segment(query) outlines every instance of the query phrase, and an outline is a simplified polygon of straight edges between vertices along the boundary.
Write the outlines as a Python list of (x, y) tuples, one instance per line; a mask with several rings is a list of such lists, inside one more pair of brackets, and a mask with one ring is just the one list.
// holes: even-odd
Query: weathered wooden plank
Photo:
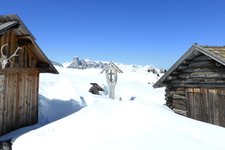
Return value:
[(202, 61), (198, 62), (194, 62), (189, 65), (189, 67), (202, 67), (204, 66), (207, 67), (205, 66), (210, 67), (215, 66), (215, 63), (211, 61)]
[(188, 59), (184, 60), (181, 64), (182, 65), (188, 65), (193, 62), (191, 61), (193, 60), (186, 60)]
[(17, 71), (16, 74), (15, 72), (16, 76), (17, 80), (16, 78), (17, 82), (16, 91), (17, 91), (16, 98), (16, 113), (15, 114), (16, 118), (16, 122), (19, 123), (20, 121), (20, 115), (19, 117), (20, 113), (20, 88), (21, 90), (20, 85), (21, 87), (20, 82), (20, 75)]
[(18, 57), (19, 59), (19, 63), (18, 61), (19, 65), (19, 68), (24, 68), (24, 51), (26, 50), (22, 49), (20, 51), (20, 57)]
[(28, 74), (26, 71), (24, 74), (23, 72), (24, 80), (24, 86), (25, 84), (24, 88), (25, 86), (23, 93), (24, 91), (24, 98), (23, 96), (24, 106), (23, 104), (24, 108), (23, 121), (23, 122), (24, 127), (27, 123), (27, 120), (28, 114), (27, 114), (29, 109), (28, 106), (28, 92), (29, 88), (28, 85), (28, 81), (29, 77), (28, 79)]
[(213, 60), (209, 57), (205, 55), (199, 55), (199, 56), (193, 59), (192, 62), (197, 62), (206, 61), (210, 61)]
[(38, 85), (37, 87), (38, 83), (37, 84), (38, 80), (37, 78), (39, 77), (37, 72), (33, 72), (33, 77), (32, 75), (33, 80), (32, 78), (33, 83), (31, 84), (33, 84), (32, 93), (32, 107), (31, 109), (32, 113), (32, 117), (31, 121), (33, 121), (30, 123), (34, 124), (37, 123), (38, 120), (37, 117), (38, 112), (35, 110), (39, 109), (36, 107), (38, 107), (37, 103), (38, 105), (38, 96), (37, 98), (38, 90)]
[(221, 72), (195, 72), (191, 73), (181, 73), (177, 76), (182, 79), (193, 78), (223, 78), (224, 80), (225, 76), (225, 73)]
[(33, 52), (33, 51), (31, 50), (36, 48), (32, 45), (28, 45), (27, 47), (29, 55), (30, 57), (31, 55), (31, 59), (30, 63), (29, 68), (35, 68), (38, 60), (36, 56)]
[(6, 34), (6, 43), (8, 44), (7, 48), (4, 52), (6, 53), (3, 53), (7, 56), (9, 56), (10, 52), (10, 31), (7, 31)]
[(39, 104), (39, 95), (38, 91), (39, 87), (39, 74), (37, 71), (35, 74), (35, 80), (34, 84), (35, 82), (34, 96), (34, 111), (35, 115), (33, 116), (35, 116), (34, 121), (33, 123), (37, 123), (38, 119), (38, 110), (39, 106), (38, 108)]
[(12, 114), (13, 110), (13, 104), (12, 106), (13, 102), (13, 91), (14, 93), (13, 88), (13, 74), (8, 75), (9, 78), (7, 79), (9, 79), (7, 87), (8, 89), (8, 93), (7, 91), (8, 95), (7, 102), (8, 102), (7, 107), (8, 108), (7, 113), (7, 131), (10, 131), (13, 127), (13, 121), (12, 123), (13, 116), (13, 112)]
[(210, 93), (211, 89), (210, 88), (207, 92), (208, 99), (208, 103), (209, 117), (209, 123), (215, 124), (214, 123), (214, 115), (213, 108), (214, 110), (213, 103), (213, 95), (211, 91)]
[(181, 95), (185, 95), (186, 94), (183, 88), (183, 90), (178, 89), (174, 89), (172, 90), (168, 90), (166, 91), (166, 95), (170, 95), (174, 94)]
[(23, 87), (23, 89), (19, 90), (19, 94), (20, 92), (19, 97), (19, 108), (18, 117), (20, 126), (23, 125), (23, 120), (24, 116), (23, 112), (24, 108), (24, 99), (23, 101), (24, 95), (25, 86), (24, 83), (24, 76), (22, 74), (18, 74), (20, 75), (19, 84), (20, 87)]
[(172, 102), (175, 103), (182, 105), (186, 105), (187, 101), (188, 100), (177, 100), (173, 99)]
[(180, 110), (186, 111), (187, 110), (186, 105), (184, 105), (176, 103), (172, 103), (172, 107)]
[(221, 74), (224, 73), (225, 69), (225, 67), (210, 67), (196, 68), (192, 68), (188, 67), (188, 68), (182, 70), (182, 72), (186, 73), (201, 72), (217, 72)]
[(179, 83), (175, 83), (174, 82), (173, 87), (177, 87), (192, 88), (201, 88), (199, 87), (206, 88), (225, 88), (225, 84), (220, 83), (222, 84), (217, 83), (219, 84), (214, 84), (210, 83), (210, 84), (205, 83), (204, 85), (204, 83), (198, 84), (194, 84), (188, 83), (190, 84)]
[(208, 89), (204, 89), (202, 88), (201, 90), (203, 94), (202, 99), (202, 104), (201, 102), (202, 107), (201, 105), (202, 109), (202, 121), (207, 122), (209, 122), (209, 110), (208, 106), (209, 108), (208, 100), (209, 102), (208, 95)]
[(205, 80), (200, 78), (196, 79), (195, 78), (191, 78), (187, 80), (175, 80), (170, 83), (175, 84), (184, 84), (182, 85), (189, 84), (197, 85), (206, 84), (225, 84), (225, 81), (221, 80), (209, 79), (205, 79)]
[[(12, 54), (12, 52), (14, 48), (15, 43), (14, 45), (15, 42), (13, 41), (14, 39), (13, 38), (14, 32), (10, 31), (9, 34), (9, 43), (7, 47), (8, 55), (7, 57), (10, 57)], [(11, 67), (13, 67), (13, 63), (9, 62), (8, 66)], [(13, 59), (12, 57), (11, 62)]]
[(27, 92), (28, 96), (28, 101), (27, 106), (28, 104), (27, 117), (27, 122), (30, 126), (31, 122), (32, 117), (31, 119), (32, 113), (31, 115), (32, 109), (31, 111), (32, 107), (32, 96), (31, 98), (32, 94), (32, 75), (30, 71), (28, 74), (28, 88), (29, 86), (28, 90), (28, 94)]
[(11, 110), (10, 109), (10, 95), (11, 95), (10, 91), (11, 93), (10, 88), (10, 83), (11, 77), (12, 76), (8, 75), (6, 77), (6, 88), (7, 86), (6, 91), (6, 93), (5, 98), (6, 96), (5, 105), (5, 113), (4, 118), (5, 122), (4, 127), (4, 131), (8, 132), (10, 129), (10, 118), (9, 114)]
[[(224, 127), (225, 127), (225, 95), (221, 94), (220, 103), (219, 107), (220, 113), (220, 125)], [(225, 92), (225, 90), (221, 90), (222, 93), (222, 91)]]
[(213, 99), (213, 109), (210, 111), (214, 111), (213, 112), (214, 117), (213, 115), (214, 118), (213, 123), (217, 125), (221, 125), (220, 124), (219, 116), (220, 118), (219, 111), (219, 97), (220, 99), (219, 94), (218, 96), (216, 89), (215, 91), (211, 91), (211, 93), (213, 97), (212, 101)]
[(197, 120), (203, 121), (203, 120), (202, 117), (203, 119), (202, 115), (204, 112), (204, 108), (202, 107), (203, 99), (202, 101), (203, 94), (201, 90), (200, 93), (196, 93), (194, 94), (195, 98), (195, 105), (196, 103), (195, 109)]
[[(7, 130), (6, 125), (7, 127), (7, 113), (6, 113), (8, 109), (7, 106), (8, 103), (7, 102), (9, 101), (5, 100), (3, 105), (4, 105), (3, 121), (4, 122), (3, 125), (3, 132), (5, 133)], [(8, 79), (6, 75), (5, 80), (6, 88), (8, 84)], [(7, 94), (5, 94), (5, 99), (7, 99)], [(7, 93), (7, 88), (5, 92)]]
[[(199, 95), (200, 95), (198, 91), (200, 90), (195, 88), (194, 88), (190, 88), (186, 91), (188, 92), (187, 95), (188, 100), (190, 108), (187, 108), (189, 112), (189, 114), (188, 114), (190, 118), (196, 119), (199, 120), (200, 116), (199, 112), (200, 110), (200, 104)], [(196, 90), (197, 92), (197, 93), (195, 92)]]
[(190, 67), (187, 65), (182, 64), (180, 65), (179, 65), (177, 69), (178, 71), (188, 69)]
[(186, 100), (186, 96), (182, 95), (174, 94), (172, 96), (173, 99), (177, 99)]
[(28, 52), (28, 67), (31, 68), (32, 68), (32, 55), (31, 57), (30, 52)]
[(24, 55), (25, 59), (24, 57), (25, 64), (24, 68), (28, 68), (29, 66), (29, 60), (28, 49), (26, 47), (25, 50)]
[(174, 108), (175, 109), (171, 109), (176, 113), (184, 116), (187, 116), (187, 111), (182, 110)]
[(12, 130), (16, 129), (17, 128), (16, 115), (16, 106), (17, 92), (18, 94), (17, 87), (18, 85), (17, 84), (18, 80), (17, 82), (17, 74), (12, 74), (12, 84), (11, 82), (12, 86), (12, 91), (13, 89), (11, 99), (12, 100), (11, 103), (11, 108), (12, 110), (11, 115), (12, 113), (11, 117), (12, 116), (11, 120), (12, 126)]
[(24, 82), (25, 86), (24, 97), (24, 125), (27, 125), (27, 120), (29, 108), (28, 107), (28, 94), (29, 90), (28, 81), (29, 77), (28, 79), (28, 75), (27, 71), (24, 75)]
[(2, 75), (0, 77), (0, 135), (3, 134), (4, 128), (3, 129), (4, 121), (4, 95), (5, 85), (4, 87), (5, 83), (5, 77), (6, 76)]
[(37, 100), (33, 98), (34, 92), (35, 83), (33, 82), (35, 82), (34, 73), (33, 72), (29, 72), (29, 88), (30, 86), (29, 90), (30, 88), (29, 95), (29, 123), (30, 125), (33, 124), (33, 118), (34, 112), (33, 114), (33, 109), (34, 101)]
[(32, 114), (33, 110), (32, 112), (33, 102), (34, 100), (32, 96), (33, 94), (34, 80), (33, 76), (34, 76), (32, 72), (29, 72), (28, 76), (29, 74), (29, 81), (28, 79), (29, 83), (29, 88), (30, 86), (28, 96), (30, 97), (28, 98), (29, 104), (29, 118), (28, 122), (31, 126), (32, 123), (32, 119), (33, 113)]

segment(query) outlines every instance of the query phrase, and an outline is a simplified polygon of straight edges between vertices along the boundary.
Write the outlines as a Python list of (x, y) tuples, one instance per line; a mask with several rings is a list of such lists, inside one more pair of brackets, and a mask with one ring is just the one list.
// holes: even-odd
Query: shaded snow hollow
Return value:
[[(220, 150), (225, 149), (224, 141), (225, 137), (225, 129), (221, 127), (197, 121), (178, 115), (174, 113), (164, 105), (164, 89), (153, 89), (150, 83), (154, 83), (158, 77), (154, 74), (141, 70), (133, 72), (125, 67), (123, 69), (124, 73), (118, 75), (118, 83), (116, 87), (116, 100), (109, 99), (107, 93), (100, 96), (93, 95), (88, 92), (91, 82), (95, 82), (102, 86), (106, 91), (108, 88), (104, 74), (98, 74), (102, 71), (99, 69), (89, 69), (85, 70), (69, 69), (57, 67), (60, 75), (44, 74), (41, 75), (40, 84), (40, 102), (39, 123), (34, 130), (20, 136), (14, 139), (13, 150), (31, 150), (49, 149), (60, 150), (65, 149), (72, 150), (76, 149), (83, 150), (147, 150), (152, 149), (163, 150), (167, 149), (176, 150), (204, 149), (205, 150)], [(4, 136), (4, 137), (19, 135), (18, 132), (27, 129), (25, 128)], [(83, 107), (84, 102), (81, 101), (81, 97), (84, 99), (87, 106)], [(136, 98), (132, 101), (128, 101), (132, 97)]]

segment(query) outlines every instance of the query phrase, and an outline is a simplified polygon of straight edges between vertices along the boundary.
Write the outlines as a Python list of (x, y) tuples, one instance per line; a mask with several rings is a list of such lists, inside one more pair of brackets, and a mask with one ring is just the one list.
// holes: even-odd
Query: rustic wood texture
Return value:
[(204, 54), (200, 54), (195, 56), (192, 60), (187, 60), (182, 63), (181, 64), (174, 72), (169, 75), (167, 79), (164, 81), (166, 85), (172, 84), (171, 85), (176, 88), (181, 87), (202, 87), (211, 88), (216, 87), (220, 88), (225, 87), (225, 75), (224, 70), (225, 72), (225, 67), (220, 65), (214, 60), (213, 60), (207, 56), (203, 55)]
[(15, 73), (13, 72), (5, 74), (5, 98), (2, 102), (2, 98), (1, 101), (1, 106), (0, 108), (5, 108), (5, 110), (4, 111), (0, 110), (1, 114), (0, 113), (0, 118), (1, 122), (0, 127), (1, 134), (11, 131), (18, 128), (37, 123), (38, 101), (38, 94), (39, 74), (38, 70), (28, 70), (24, 72), (19, 72)]
[[(26, 45), (28, 46), (23, 46), (21, 50), (18, 51), (19, 56), (13, 57), (11, 60), (13, 63), (8, 62), (10, 63), (6, 66), (9, 68), (36, 68), (36, 64), (38, 63), (38, 59), (35, 56), (31, 50), (35, 48), (31, 45)], [(15, 32), (12, 30), (5, 32), (3, 36), (1, 37), (0, 38), (0, 47), (5, 44), (9, 44), (8, 45), (3, 51), (4, 54), (8, 57), (12, 55), (14, 53), (18, 46), (17, 44), (17, 40), (21, 38), (20, 37), (16, 37)]]
[(187, 91), (187, 96), (189, 104), (188, 116), (191, 118), (202, 121), (207, 122), (225, 127), (225, 102), (225, 89), (215, 89), (197, 88), (188, 88)]
[(179, 88), (169, 87), (169, 85), (166, 89), (166, 95), (165, 93), (166, 101), (166, 105), (172, 109), (177, 111), (175, 111), (175, 112), (182, 115), (186, 116), (187, 114), (186, 115), (187, 108), (186, 103), (187, 105), (186, 93), (184, 88)]
[(189, 58), (185, 60), (165, 79), (164, 83), (166, 86), (166, 95), (165, 93), (166, 101), (166, 105), (170, 107), (173, 111), (179, 114), (198, 120), (218, 125), (225, 127), (225, 66), (221, 65), (216, 61), (205, 55), (200, 53), (196, 53), (196, 54)]
[[(38, 96), (39, 80), (39, 76), (40, 70), (36, 67), (38, 60), (32, 51), (32, 45), (27, 45), (21, 48), (23, 49), (18, 51), (19, 56), (13, 58), (10, 60), (14, 63), (9, 63), (4, 70), (0, 69), (0, 76), (4, 76), (3, 90), (1, 92), (1, 77), (0, 80), (0, 136), (6, 133), (19, 128), (37, 123), (38, 119)], [(14, 31), (11, 30), (4, 33), (0, 38), (0, 46), (5, 45), (3, 44), (8, 44), (8, 47), (5, 48), (3, 52), (8, 57), (13, 54), (18, 46), (17, 43), (17, 38)]]

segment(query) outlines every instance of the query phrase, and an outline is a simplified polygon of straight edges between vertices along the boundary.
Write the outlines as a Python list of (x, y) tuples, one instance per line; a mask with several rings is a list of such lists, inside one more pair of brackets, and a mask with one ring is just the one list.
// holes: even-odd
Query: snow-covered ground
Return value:
[[(225, 128), (220, 127), (197, 121), (178, 115), (174, 113), (164, 105), (164, 89), (153, 89), (152, 84), (159, 78), (154, 74), (148, 73), (144, 70), (130, 70), (126, 67), (122, 67), (124, 73), (118, 75), (118, 82), (116, 88), (116, 100), (108, 99), (107, 89), (108, 89), (104, 74), (98, 74), (102, 71), (99, 69), (89, 69), (85, 70), (69, 69), (57, 67), (60, 75), (45, 74), (41, 74), (40, 85), (40, 101), (39, 124), (34, 126), (21, 129), (0, 138), (8, 138), (14, 136), (19, 136), (14, 139), (13, 150), (38, 150), (42, 149), (67, 150), (72, 150), (76, 149), (81, 150), (150, 150), (148, 149), (161, 150), (169, 149), (174, 150), (191, 150), (189, 149), (220, 150), (225, 149), (224, 138), (225, 140)], [(92, 82), (97, 83), (107, 91), (100, 96), (94, 95), (88, 92)], [(129, 101), (132, 97), (136, 97), (133, 101)], [(31, 131), (21, 135), (20, 134), (30, 130)]]

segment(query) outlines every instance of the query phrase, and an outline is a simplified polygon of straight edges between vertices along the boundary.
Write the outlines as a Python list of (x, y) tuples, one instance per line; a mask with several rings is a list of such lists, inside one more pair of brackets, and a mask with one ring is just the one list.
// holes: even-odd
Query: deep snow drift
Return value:
[[(89, 69), (85, 70), (69, 69), (57, 67), (60, 75), (42, 74), (40, 81), (40, 101), (39, 124), (35, 126), (36, 128), (45, 125), (45, 126), (29, 132), (14, 139), (13, 150), (29, 150), (52, 149), (57, 150), (66, 149), (75, 150), (73, 149), (86, 150), (147, 150), (152, 149), (163, 150), (167, 149), (178, 150), (202, 149), (207, 150), (220, 150), (225, 149), (224, 141), (225, 137), (225, 128), (220, 127), (197, 121), (178, 115), (174, 113), (164, 105), (164, 89), (153, 89), (152, 85), (158, 78), (155, 74), (149, 73), (144, 69), (131, 70), (124, 66), (120, 66), (124, 73), (118, 75), (118, 82), (116, 88), (116, 99), (114, 100), (108, 98), (107, 92), (108, 86), (107, 86), (104, 74), (99, 74), (102, 69)], [(88, 92), (91, 82), (95, 82), (102, 86), (107, 91), (100, 96), (92, 94)], [(17, 135), (19, 131), (4, 136)], [(132, 97), (136, 97), (133, 101), (129, 101)], [(81, 102), (81, 96), (85, 101)], [(83, 107), (86, 102), (87, 106)]]

